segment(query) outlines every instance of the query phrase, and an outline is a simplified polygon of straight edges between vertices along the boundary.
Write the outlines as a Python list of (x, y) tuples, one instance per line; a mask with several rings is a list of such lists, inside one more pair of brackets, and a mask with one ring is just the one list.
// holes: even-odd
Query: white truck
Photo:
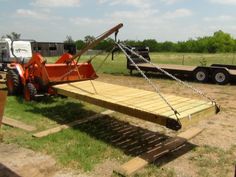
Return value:
[(5, 70), (7, 67), (7, 65), (13, 62), (18, 62), (27, 63), (30, 58), (32, 57), (32, 53), (31, 42), (29, 41), (25, 41), (21, 40), (13, 41), (11, 39), (7, 38), (2, 38), (0, 41), (0, 70)]

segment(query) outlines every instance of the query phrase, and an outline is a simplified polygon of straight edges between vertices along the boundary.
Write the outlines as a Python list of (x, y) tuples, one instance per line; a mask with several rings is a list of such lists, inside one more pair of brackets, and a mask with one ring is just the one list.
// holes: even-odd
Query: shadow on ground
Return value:
[(0, 177), (22, 177), (16, 173), (6, 166), (1, 163), (0, 164)]
[[(157, 160), (160, 156), (160, 150), (167, 141), (171, 139), (171, 137), (139, 127), (135, 126), (123, 121), (115, 119), (115, 118), (110, 116), (106, 116), (74, 127), (74, 129), (84, 132), (90, 136), (111, 145), (116, 148), (118, 148), (123, 151), (126, 155), (131, 156), (141, 156), (145, 158), (149, 161), (153, 161)], [(195, 145), (189, 143), (185, 143), (177, 148), (172, 149), (168, 149), (172, 154), (166, 157), (160, 159), (162, 160), (154, 163), (159, 165), (157, 166), (163, 165), (184, 154), (196, 147)], [(152, 157), (150, 159), (150, 153)], [(173, 143), (173, 147), (175, 146)]]
[[(79, 131), (84, 132), (95, 139), (97, 139), (111, 145), (116, 148), (122, 150), (126, 155), (136, 157), (134, 156), (139, 156), (146, 157), (142, 155), (144, 154), (148, 155), (146, 160), (151, 161), (155, 161), (160, 157), (160, 153), (159, 149), (163, 149), (163, 148), (167, 141), (172, 138), (163, 134), (139, 127), (130, 124), (124, 121), (118, 120), (112, 116), (103, 116), (103, 117), (81, 124), (72, 128)], [(49, 105), (42, 107), (38, 108), (37, 103), (30, 105), (27, 111), (35, 113), (40, 114), (61, 124), (70, 122), (78, 119), (78, 117), (84, 118), (93, 115), (97, 113), (94, 111), (89, 111), (85, 109), (83, 103), (66, 102), (51, 106), (51, 102), (53, 102), (53, 98), (47, 98), (46, 100), (42, 100), (44, 104)], [(169, 148), (168, 151), (172, 154), (162, 158), (156, 162), (159, 166), (163, 165), (176, 158), (184, 154), (193, 149), (195, 145), (189, 143), (185, 143), (182, 148), (178, 148), (178, 152), (174, 144), (173, 147), (175, 148)], [(167, 153), (164, 149), (161, 152)], [(23, 101), (19, 98), (19, 102)], [(151, 153), (151, 159), (149, 158)]]

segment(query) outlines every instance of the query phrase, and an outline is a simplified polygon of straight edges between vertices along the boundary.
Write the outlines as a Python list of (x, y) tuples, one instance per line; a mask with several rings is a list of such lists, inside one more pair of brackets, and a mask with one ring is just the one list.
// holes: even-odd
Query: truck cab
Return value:
[(7, 65), (13, 62), (23, 63), (27, 63), (32, 56), (32, 52), (31, 43), (30, 41), (20, 41), (22, 40), (16, 41), (12, 41), (12, 40), (8, 38), (4, 38), (0, 40), (0, 70), (5, 70), (7, 67)]

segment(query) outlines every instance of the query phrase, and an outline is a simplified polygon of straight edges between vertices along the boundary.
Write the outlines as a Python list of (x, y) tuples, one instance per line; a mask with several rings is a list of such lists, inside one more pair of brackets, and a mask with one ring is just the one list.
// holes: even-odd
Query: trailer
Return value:
[[(173, 75), (178, 76), (186, 76), (195, 80), (199, 82), (205, 83), (211, 81), (217, 84), (224, 85), (234, 80), (236, 80), (236, 67), (235, 65), (213, 64), (210, 66), (190, 66), (184, 65), (164, 64), (158, 64), (157, 66), (162, 69)], [(128, 51), (127, 52), (129, 55), (141, 70), (144, 71), (148, 72), (148, 71), (162, 74), (164, 73), (159, 70), (153, 65), (144, 61), (144, 60)], [(149, 50), (148, 47), (127, 47), (136, 52), (149, 61), (151, 61), (149, 54)], [(132, 74), (133, 70), (137, 70), (133, 63), (131, 63), (127, 58), (127, 69), (131, 70), (130, 71), (130, 74)]]
[(16, 41), (13, 42), (11, 39), (7, 38), (4, 38), (0, 40), (0, 70), (4, 71), (5, 70), (6, 70), (10, 63), (16, 62), (21, 63), (26, 63), (31, 59), (32, 55), (31, 41), (26, 41), (22, 40)]

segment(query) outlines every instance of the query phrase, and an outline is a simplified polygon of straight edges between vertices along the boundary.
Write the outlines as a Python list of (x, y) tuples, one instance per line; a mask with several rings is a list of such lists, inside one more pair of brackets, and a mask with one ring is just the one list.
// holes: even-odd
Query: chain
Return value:
[(179, 114), (177, 110), (173, 108), (173, 107), (167, 100), (160, 92), (159, 86), (158, 88), (144, 73), (138, 66), (131, 58), (124, 49), (122, 45), (121, 43), (121, 45), (118, 43), (116, 43), (117, 45), (126, 56), (129, 60), (141, 74), (145, 79), (155, 90), (158, 94), (163, 100), (171, 109), (174, 113), (177, 119), (178, 120), (179, 120), (177, 115)]
[(102, 66), (103, 66), (105, 62), (108, 58), (110, 56), (111, 52), (108, 52), (108, 54), (106, 56), (96, 69), (95, 73), (99, 72), (97, 71), (100, 70)]
[(215, 100), (208, 96), (203, 92), (202, 91), (195, 88), (189, 84), (179, 79), (173, 75), (156, 65), (151, 62), (142, 56), (138, 54), (124, 45), (125, 44), (120, 44), (122, 48), (123, 48), (127, 50), (141, 59), (145, 61), (145, 62), (150, 64), (160, 71), (162, 72), (171, 78), (177, 81), (178, 83), (183, 85), (192, 90), (196, 93), (205, 98), (211, 101), (213, 105), (214, 104), (217, 105)]

